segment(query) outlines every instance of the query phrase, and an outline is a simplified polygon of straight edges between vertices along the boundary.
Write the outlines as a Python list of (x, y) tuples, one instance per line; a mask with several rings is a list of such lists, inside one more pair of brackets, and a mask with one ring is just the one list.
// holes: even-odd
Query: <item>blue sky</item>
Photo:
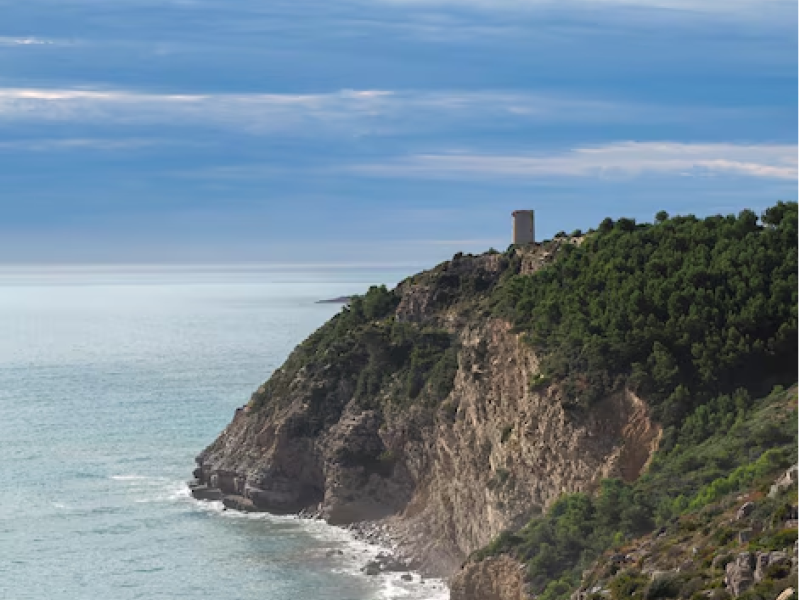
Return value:
[(657, 211), (704, 214), (764, 208), (778, 200), (797, 199), (797, 3), (787, 0), (292, 0), (0, 0), (0, 263), (193, 262), (361, 263), (429, 265), (458, 252), (508, 246), (512, 209), (535, 208), (538, 238), (595, 225), (606, 216), (650, 220)]

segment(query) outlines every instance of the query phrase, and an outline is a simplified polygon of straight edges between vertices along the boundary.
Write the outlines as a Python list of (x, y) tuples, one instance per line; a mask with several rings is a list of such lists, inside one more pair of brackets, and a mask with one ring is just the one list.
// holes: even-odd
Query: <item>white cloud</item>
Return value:
[(28, 46), (51, 45), (57, 44), (58, 42), (54, 40), (34, 37), (18, 37), (0, 36), (0, 46)]
[(400, 5), (423, 6), (475, 7), (496, 10), (522, 10), (543, 7), (572, 7), (578, 9), (592, 5), (625, 6), (662, 9), (672, 9), (696, 13), (737, 14), (746, 13), (753, 14), (772, 9), (793, 9), (797, 5), (791, 0), (632, 0), (464, 0), (382, 0), (387, 3)]
[(124, 139), (78, 138), (67, 138), (65, 139), (37, 139), (0, 141), (0, 150), (27, 151), (44, 151), (71, 150), (80, 149), (110, 151), (117, 150), (126, 150), (147, 147), (166, 142), (156, 140), (132, 138)]
[(360, 173), (373, 175), (430, 178), (493, 178), (596, 177), (600, 178), (629, 177), (645, 174), (710, 175), (723, 174), (797, 180), (797, 145), (781, 145), (696, 144), (672, 142), (640, 142), (628, 141), (590, 148), (579, 148), (555, 154), (535, 155), (431, 154), (413, 156), (387, 163), (358, 165), (350, 169)]
[(427, 131), (443, 124), (484, 118), (495, 122), (499, 118), (574, 122), (627, 120), (653, 114), (652, 108), (544, 94), (510, 93), (499, 91), (473, 92), (448, 91), (436, 92), (369, 90), (346, 90), (317, 94), (160, 94), (113, 90), (0, 88), (0, 119), (19, 123), (29, 121), (67, 121), (94, 124), (149, 124), (213, 126), (245, 131), (255, 134), (291, 130), (318, 133), (325, 130), (345, 130), (351, 135), (371, 135), (392, 132)]
[(376, 90), (347, 90), (326, 94), (163, 94), (143, 93), (121, 90), (29, 89), (18, 88), (0, 88), (0, 119), (48, 121), (68, 121), (96, 123), (128, 123), (209, 124), (241, 128), (256, 132), (266, 129), (282, 129), (308, 121), (335, 117), (339, 115), (368, 113), (378, 103), (384, 102), (391, 92)]

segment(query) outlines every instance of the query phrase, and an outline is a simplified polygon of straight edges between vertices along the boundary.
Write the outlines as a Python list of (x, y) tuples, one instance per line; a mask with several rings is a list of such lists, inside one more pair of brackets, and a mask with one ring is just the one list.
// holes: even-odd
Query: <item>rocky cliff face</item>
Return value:
[(451, 600), (524, 600), (528, 599), (524, 577), (524, 566), (508, 556), (500, 556), (486, 559), (482, 561), (468, 564), (459, 572), (452, 582), (451, 589)]
[[(393, 348), (379, 345), (376, 335), (362, 337), (348, 356), (357, 356), (358, 348), (368, 347), (369, 353), (346, 366), (337, 347), (313, 354), (314, 339), (305, 342), (255, 395), (249, 405), (238, 410), (231, 424), (198, 458), (198, 497), (219, 492), (232, 507), (285, 513), (313, 511), (334, 524), (381, 520), (406, 556), (426, 573), (450, 576), (468, 556), (505, 529), (518, 527), (565, 492), (591, 489), (602, 477), (636, 478), (658, 443), (660, 431), (649, 419), (646, 404), (629, 392), (609, 397), (588, 412), (572, 413), (564, 409), (556, 388), (530, 386), (538, 371), (538, 358), (508, 323), (491, 316), (482, 303), (508, 269), (536, 270), (558, 249), (535, 248), (518, 257), (496, 254), (460, 258), (403, 282), (396, 290), (399, 302), (386, 320), (425, 332), (435, 327), (451, 336), (457, 364), (445, 394), (437, 398), (432, 382), (425, 383), (416, 401), (399, 401), (404, 379), (401, 370), (385, 375), (366, 403), (359, 374), (378, 355), (392, 355)], [(512, 560), (493, 565), (474, 566), (460, 573), (452, 590), (455, 598), (510, 599), (523, 598), (522, 577)], [(476, 597), (456, 590), (485, 590)]]

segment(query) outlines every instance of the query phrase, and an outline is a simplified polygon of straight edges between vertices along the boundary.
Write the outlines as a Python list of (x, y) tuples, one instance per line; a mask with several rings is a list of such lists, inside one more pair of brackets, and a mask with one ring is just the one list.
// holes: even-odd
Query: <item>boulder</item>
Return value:
[(726, 565), (725, 572), (725, 582), (728, 592), (737, 597), (752, 586), (754, 583), (754, 556), (749, 552), (744, 552), (737, 555), (734, 560)]
[(776, 599), (777, 600), (788, 600), (793, 596), (795, 592), (794, 588), (788, 588), (782, 592)]
[(617, 553), (618, 554), (614, 554), (609, 558), (609, 562), (613, 564), (622, 563), (626, 562), (627, 558), (625, 554)]
[(798, 465), (794, 465), (788, 469), (784, 474), (779, 477), (771, 487), (768, 495), (771, 499), (777, 496), (783, 491), (792, 487), (796, 487), (798, 483)]
[(735, 518), (736, 521), (742, 520), (748, 517), (752, 514), (756, 507), (755, 502), (747, 502), (738, 509)]
[(206, 486), (208, 485), (199, 485), (191, 488), (191, 493), (194, 498), (198, 500), (217, 501), (222, 500), (223, 494), (221, 490), (217, 488)]
[(791, 566), (791, 560), (786, 552), (775, 551), (771, 552), (768, 551), (764, 552), (757, 552), (755, 559), (754, 581), (757, 583), (765, 579), (769, 568), (775, 565), (780, 565), (785, 566), (788, 570)]
[(740, 544), (744, 544), (748, 542), (752, 539), (754, 533), (753, 529), (745, 529), (738, 532), (738, 541)]
[(250, 499), (237, 495), (227, 495), (222, 498), (223, 505), (227, 508), (244, 512), (258, 512), (259, 510)]
[(381, 571), (379, 563), (375, 561), (369, 561), (365, 566), (361, 568), (361, 571), (367, 575), (374, 576), (378, 575)]

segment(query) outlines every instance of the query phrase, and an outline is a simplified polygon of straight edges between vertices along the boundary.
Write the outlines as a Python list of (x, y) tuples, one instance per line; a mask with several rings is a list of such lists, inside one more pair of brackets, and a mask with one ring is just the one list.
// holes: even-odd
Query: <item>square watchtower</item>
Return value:
[(535, 239), (534, 234), (534, 210), (515, 210), (512, 214), (514, 220), (513, 229), (513, 244), (518, 245), (524, 245), (534, 243)]

